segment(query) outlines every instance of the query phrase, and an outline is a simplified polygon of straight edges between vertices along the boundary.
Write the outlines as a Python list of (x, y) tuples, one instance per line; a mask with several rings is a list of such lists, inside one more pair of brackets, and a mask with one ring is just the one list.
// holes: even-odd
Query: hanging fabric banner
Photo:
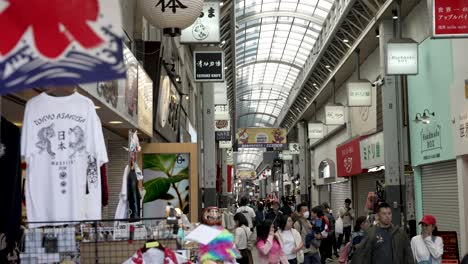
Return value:
[(0, 3), (0, 30), (2, 34), (0, 44), (0, 94), (5, 94), (22, 89), (38, 87), (72, 85), (115, 79), (125, 78), (125, 66), (123, 62), (123, 49), (120, 6), (118, 1), (93, 0), (69, 2), (65, 1), (51, 0), (46, 3), (40, 0), (19, 0)]

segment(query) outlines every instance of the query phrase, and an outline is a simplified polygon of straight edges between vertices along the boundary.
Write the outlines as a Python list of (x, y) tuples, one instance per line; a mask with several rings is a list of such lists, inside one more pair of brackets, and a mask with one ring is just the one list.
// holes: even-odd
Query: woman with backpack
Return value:
[(254, 262), (257, 264), (289, 264), (286, 256), (283, 251), (283, 245), (281, 239), (279, 235), (275, 233), (273, 224), (271, 220), (267, 219), (258, 226), (257, 227), (257, 240), (256, 247), (258, 251), (258, 261)]
[(280, 218), (279, 223), (279, 229), (278, 234), (280, 238), (283, 243), (283, 251), (286, 256), (288, 260), (289, 264), (296, 264), (304, 262), (304, 255), (302, 249), (304, 245), (301, 236), (299, 232), (292, 228), (293, 224), (293, 219), (289, 216), (285, 215)]
[(436, 224), (436, 218), (431, 215), (425, 215), (420, 222), (422, 226), (422, 230), (421, 235), (416, 236), (412, 238), (411, 242), (411, 246), (415, 260), (417, 264), (438, 264), (442, 263), (443, 247), (444, 249), (443, 241), (441, 237), (436, 235), (438, 232)]
[(249, 238), (251, 237), (252, 232), (248, 226), (248, 222), (246, 218), (243, 213), (237, 213), (234, 217), (235, 225), (236, 227), (234, 237), (234, 243), (237, 249), (240, 251), (242, 258), (236, 260), (240, 264), (252, 264), (253, 262), (251, 251), (248, 247), (249, 242)]

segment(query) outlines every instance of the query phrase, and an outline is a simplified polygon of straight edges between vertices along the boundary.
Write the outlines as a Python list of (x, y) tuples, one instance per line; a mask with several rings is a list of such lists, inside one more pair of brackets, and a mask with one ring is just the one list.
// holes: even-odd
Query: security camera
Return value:
[(382, 78), (380, 78), (378, 79), (372, 83), (372, 85), (373, 87), (380, 86), (384, 85), (384, 79)]

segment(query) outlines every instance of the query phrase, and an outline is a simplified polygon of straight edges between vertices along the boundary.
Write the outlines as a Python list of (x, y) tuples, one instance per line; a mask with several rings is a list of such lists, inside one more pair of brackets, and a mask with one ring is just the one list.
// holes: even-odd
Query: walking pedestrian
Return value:
[(351, 263), (354, 264), (413, 264), (415, 263), (412, 252), (409, 239), (404, 229), (392, 224), (392, 209), (388, 203), (383, 202), (379, 206), (377, 210), (379, 220), (377, 224), (367, 229), (367, 231), (360, 245), (354, 253)]
[(342, 219), (343, 223), (343, 234), (340, 234), (338, 238), (337, 244), (337, 248), (340, 249), (343, 244), (343, 238), (345, 239), (344, 241), (344, 245), (346, 245), (350, 240), (351, 233), (352, 229), (352, 224), (355, 216), (354, 211), (355, 210), (351, 208), (351, 199), (347, 198), (346, 200), (345, 198), (345, 206), (340, 208), (339, 211), (339, 215)]
[[(312, 224), (307, 220), (310, 216), (310, 211), (309, 213), (308, 207), (306, 203), (302, 203), (297, 205), (296, 212), (296, 216), (297, 220), (294, 223), (294, 227), (301, 235), (302, 242), (305, 244), (307, 235), (312, 231)], [(316, 264), (320, 263), (319, 244), (313, 244), (313, 246), (305, 246), (304, 251), (304, 264)], [(318, 242), (317, 240), (312, 242)]]
[(265, 209), (264, 204), (263, 202), (259, 202), (257, 206), (258, 208), (258, 210), (256, 212), (256, 221), (255, 221), (257, 226), (266, 219), (266, 217), (267, 213)]
[(348, 259), (350, 259), (351, 260), (353, 255), (356, 250), (360, 245), (361, 242), (364, 237), (364, 231), (369, 225), (369, 223), (366, 216), (361, 216), (356, 219), (356, 222), (354, 227), (354, 231), (352, 234), (351, 244), (350, 247), (350, 251), (348, 254)]
[(271, 220), (275, 228), (275, 231), (278, 230), (278, 221), (283, 215), (281, 211), (279, 209), (279, 205), (280, 207), (278, 200), (274, 199), (272, 203), (272, 208), (267, 214), (267, 219)]
[(307, 235), (306, 240), (306, 246), (308, 246), (310, 241), (313, 246), (315, 240), (318, 240), (318, 244), (319, 248), (321, 264), (326, 264), (328, 244), (326, 244), (329, 232), (330, 232), (328, 219), (326, 219), (323, 210), (321, 206), (315, 206), (311, 211), (313, 221), (312, 226), (313, 224), (312, 232)]
[(283, 251), (283, 247), (281, 239), (276, 233), (275, 235), (274, 227), (271, 221), (267, 219), (260, 224), (257, 228), (257, 240), (256, 247), (258, 251), (258, 260), (254, 263), (263, 264), (288, 264), (287, 258)]
[(248, 222), (248, 227), (249, 227), (251, 231), (253, 231), (255, 219), (256, 217), (255, 211), (250, 207), (248, 206), (249, 202), (249, 199), (246, 197), (242, 197), (240, 201), (240, 207), (237, 209), (236, 213), (243, 213), (246, 218)]
[(421, 235), (416, 236), (412, 238), (411, 243), (412, 252), (417, 264), (441, 264), (444, 247), (443, 241), (441, 237), (437, 235), (436, 217), (429, 215), (425, 215), (419, 223), (422, 227)]
[[(331, 213), (330, 207), (329, 203), (325, 202), (322, 205), (325, 216), (328, 219), (330, 232), (329, 233), (327, 238), (325, 242), (325, 249), (326, 257), (327, 259), (331, 259), (333, 255), (333, 254), (337, 257), (338, 257), (338, 253), (336, 244), (335, 223), (336, 222), (334, 217)], [(323, 240), (322, 243), (324, 242)]]
[(234, 217), (236, 227), (234, 237), (234, 243), (237, 249), (240, 251), (242, 258), (236, 261), (240, 264), (253, 264), (252, 254), (248, 246), (249, 239), (252, 233), (248, 226), (248, 222), (243, 213), (237, 213)]
[(294, 264), (303, 263), (304, 257), (302, 249), (304, 245), (301, 236), (298, 231), (292, 228), (293, 224), (293, 221), (291, 217), (285, 215), (280, 219), (279, 224), (279, 231), (278, 233), (283, 243), (283, 250), (288, 260), (289, 264)]

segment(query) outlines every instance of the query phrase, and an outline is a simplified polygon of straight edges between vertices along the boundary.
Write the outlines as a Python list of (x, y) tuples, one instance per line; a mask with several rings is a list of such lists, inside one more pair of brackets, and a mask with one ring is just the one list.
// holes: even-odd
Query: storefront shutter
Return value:
[(349, 181), (345, 181), (347, 182), (336, 183), (331, 185), (331, 203), (330, 205), (334, 216), (338, 215), (339, 208), (343, 207), (345, 199), (350, 198), (351, 200), (351, 190)]
[[(329, 185), (322, 185), (320, 186), (319, 187), (319, 204), (326, 202), (330, 203), (330, 198)], [(319, 205), (317, 204), (313, 204), (312, 207)]]
[(459, 204), (458, 195), (457, 165), (455, 161), (446, 162), (433, 164), (422, 166), (422, 193), (423, 213), (433, 215), (436, 217), (438, 226), (440, 231), (456, 231), (459, 237), (460, 233)]
[(123, 173), (126, 165), (128, 162), (128, 157), (127, 152), (122, 148), (128, 145), (127, 140), (124, 139), (118, 140), (111, 139), (113, 140), (108, 140), (108, 154), (109, 162), (107, 167), (108, 181), (109, 203), (103, 210), (102, 219), (114, 219), (116, 210), (119, 200), (119, 195), (121, 190)]
[(353, 178), (353, 186), (354, 184), (353, 191), (353, 204), (356, 214), (356, 218), (360, 216), (367, 216), (367, 211), (365, 207), (367, 201), (368, 193), (376, 191), (376, 182), (379, 180), (384, 181), (384, 172), (377, 172), (375, 173), (369, 173), (358, 175)]

